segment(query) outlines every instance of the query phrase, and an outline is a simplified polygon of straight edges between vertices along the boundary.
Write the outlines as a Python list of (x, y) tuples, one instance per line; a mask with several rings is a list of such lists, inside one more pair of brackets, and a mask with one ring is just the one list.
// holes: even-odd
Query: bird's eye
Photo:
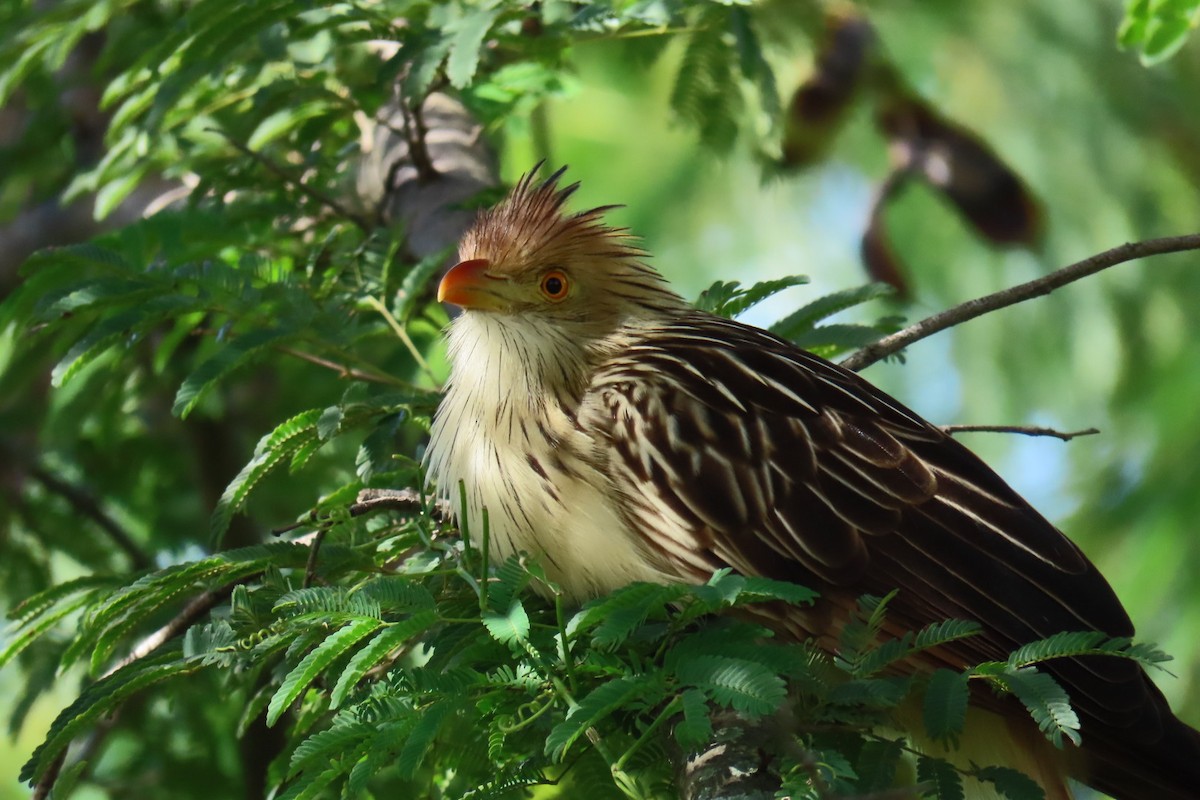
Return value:
[(563, 300), (567, 296), (569, 286), (567, 276), (562, 272), (557, 270), (553, 270), (546, 273), (542, 276), (540, 287), (543, 294), (548, 300), (555, 301)]

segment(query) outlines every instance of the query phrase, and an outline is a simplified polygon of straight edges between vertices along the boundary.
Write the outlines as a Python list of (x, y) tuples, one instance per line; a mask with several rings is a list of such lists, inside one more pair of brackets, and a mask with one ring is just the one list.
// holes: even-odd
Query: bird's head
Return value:
[(632, 318), (645, 317), (686, 307), (684, 301), (668, 288), (659, 274), (640, 260), (646, 256), (626, 230), (606, 225), (602, 217), (611, 205), (571, 214), (564, 206), (579, 184), (558, 188), (563, 169), (541, 182), (534, 181), (535, 170), (522, 178), (509, 196), (494, 208), (483, 212), (464, 238), (459, 249), (460, 262), (448, 271), (439, 286), (438, 299), (472, 312), (542, 321), (602, 336)]

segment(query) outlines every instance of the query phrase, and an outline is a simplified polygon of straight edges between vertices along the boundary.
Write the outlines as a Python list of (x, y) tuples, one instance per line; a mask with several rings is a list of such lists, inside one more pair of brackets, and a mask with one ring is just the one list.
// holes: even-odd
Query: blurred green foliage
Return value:
[[(80, 796), (236, 796), (246, 781), (281, 782), (338, 750), (295, 747), (331, 720), (330, 693), (343, 702), (371, 665), (352, 651), (417, 616), (410, 597), (385, 596), (380, 614), (351, 606), (391, 561), (429, 537), (414, 521), (342, 516), (362, 487), (415, 485), (424, 422), (435, 403), (443, 313), (415, 288), (437, 265), (404, 254), (404, 232), (380, 227), (371, 210), (328, 202), (351, 194), (360, 135), (355, 114), (373, 118), (399, 82), (412, 97), (436, 87), (458, 94), (502, 148), (502, 170), (509, 179), (543, 158), (572, 165), (582, 204), (626, 203), (618, 215), (646, 240), (656, 264), (689, 297), (717, 282), (720, 305), (761, 324), (879, 294), (866, 284), (857, 256), (873, 193), (891, 169), (884, 141), (867, 104), (852, 105), (823, 158), (803, 172), (777, 166), (787, 97), (809, 74), (822, 43), (824, 9), (793, 2), (355, 3), (65, 0), (0, 8), (0, 108), (20, 116), (0, 148), (0, 220), (38, 202), (93, 197), (99, 217), (115, 213), (142, 181), (183, 181), (189, 198), (169, 211), (29, 259), (22, 284), (0, 307), (0, 562), (4, 601), (12, 605), (49, 589), (39, 605), (18, 612), (30, 626), (0, 641), (15, 656), (2, 678), (11, 687), (15, 669), (24, 677), (11, 709), (13, 726), (47, 731), (56, 710), (74, 700), (63, 684), (85, 688), (53, 741), (63, 745), (78, 734), (91, 761), (70, 762), (60, 789), (80, 781)], [(909, 186), (885, 209), (884, 224), (914, 286), (913, 301), (882, 313), (913, 317), (1004, 287), (1129, 239), (1195, 231), (1200, 220), (1200, 48), (1185, 44), (1197, 3), (864, 3), (883, 55), (916, 95), (984, 139), (1044, 203), (1045, 235), (1035, 251), (990, 249), (962, 221), (945, 197), (926, 183)], [(1113, 582), (1145, 637), (1178, 657), (1164, 688), (1187, 721), (1200, 722), (1200, 259), (1190, 254), (1116, 268), (1056, 295), (982, 319), (916, 346), (868, 375), (935, 421), (1101, 427), (1103, 435), (1066, 443), (980, 436), (970, 442), (1079, 543)], [(95, 682), (118, 663), (140, 636), (173, 618), (190, 595), (227, 590), (218, 619), (135, 667)], [(271, 545), (269, 531), (313, 511), (327, 532), (316, 576), (308, 576), (305, 547)], [(447, 687), (415, 686), (399, 671), (352, 702), (398, 704)], [(459, 569), (460, 549), (406, 562), (420, 585)], [(695, 680), (680, 690), (689, 721), (721, 696), (712, 680)], [(521, 636), (505, 635), (501, 619), (464, 643), (503, 651)], [(93, 91), (105, 109), (103, 131), (84, 131), (77, 104)], [(412, 787), (415, 774), (376, 777), (378, 788)], [(140, 691), (156, 679), (188, 675), (183, 688)], [(746, 309), (800, 272), (813, 279)], [(397, 340), (397, 320), (435, 374)], [(544, 634), (559, 622), (529, 600)], [(113, 724), (92, 718), (128, 696)], [(528, 674), (496, 677), (496, 684), (529, 687)], [(438, 599), (471, 603), (466, 583)], [(537, 771), (509, 763), (516, 787)], [(511, 607), (476, 609), (522, 623)], [(422, 736), (467, 735), (428, 724)], [(77, 69), (72, 62), (91, 45), (95, 58)]]

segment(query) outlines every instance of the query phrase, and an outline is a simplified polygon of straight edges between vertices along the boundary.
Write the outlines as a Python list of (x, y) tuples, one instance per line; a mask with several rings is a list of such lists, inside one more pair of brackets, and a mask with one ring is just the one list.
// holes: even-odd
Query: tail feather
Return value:
[(1166, 701), (1155, 687), (1153, 693), (1161, 704), (1157, 710), (1165, 710), (1164, 716), (1136, 729), (1138, 733), (1149, 730), (1156, 733), (1130, 736), (1126, 741), (1106, 741), (1094, 744), (1086, 742), (1088, 754), (1081, 779), (1086, 783), (1118, 800), (1200, 800), (1200, 733), (1177, 719), (1167, 710)]

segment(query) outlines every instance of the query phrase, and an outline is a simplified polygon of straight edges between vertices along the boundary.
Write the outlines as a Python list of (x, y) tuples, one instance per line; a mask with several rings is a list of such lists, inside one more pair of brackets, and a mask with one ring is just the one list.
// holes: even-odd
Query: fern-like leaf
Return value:
[(561, 761), (573, 743), (589, 729), (619, 709), (625, 707), (637, 697), (642, 704), (655, 704), (661, 695), (662, 688), (657, 676), (644, 674), (619, 677), (602, 684), (581, 699), (578, 705), (570, 711), (565, 719), (553, 728), (545, 743), (545, 752), (556, 761)]
[(462, 794), (458, 800), (500, 800), (514, 796), (515, 792), (546, 783), (546, 777), (540, 769), (526, 762), (517, 765), (504, 768), (494, 775), (489, 781)]
[(754, 718), (771, 713), (781, 704), (786, 696), (786, 685), (782, 678), (773, 671), (758, 663), (738, 658), (713, 655), (696, 657), (682, 661), (676, 666), (676, 676), (682, 684), (699, 688), (715, 701)]
[(748, 288), (743, 288), (738, 281), (725, 282), (719, 281), (700, 294), (694, 305), (699, 309), (728, 318), (733, 318), (755, 305), (788, 288), (808, 283), (809, 279), (805, 276), (796, 275), (757, 283)]
[(651, 614), (663, 611), (667, 605), (680, 599), (689, 593), (689, 588), (682, 585), (666, 584), (637, 583), (621, 588), (609, 595), (587, 604), (568, 622), (567, 631), (572, 637), (595, 627), (594, 638), (598, 638), (605, 648), (612, 648), (619, 644)]
[(291, 417), (261, 439), (255, 449), (255, 454), (225, 489), (213, 513), (210, 528), (211, 546), (218, 546), (233, 516), (242, 506), (250, 493), (262, 479), (288, 456), (306, 443), (318, 437), (316, 427), (323, 409), (312, 409)]
[(290, 778), (299, 772), (315, 765), (327, 764), (330, 760), (353, 750), (357, 744), (369, 738), (375, 727), (365, 722), (356, 720), (339, 720), (332, 726), (308, 737), (297, 746), (290, 758), (286, 777)]
[(261, 329), (248, 332), (238, 337), (197, 367), (184, 381), (177, 392), (171, 412), (181, 418), (186, 418), (209, 389), (218, 381), (229, 373), (245, 364), (268, 347), (279, 344), (298, 335), (296, 331), (284, 329)]
[(1041, 730), (1056, 747), (1062, 747), (1064, 736), (1077, 746), (1080, 742), (1080, 722), (1070, 704), (1068, 696), (1062, 687), (1052, 676), (1033, 667), (1014, 669), (1003, 663), (989, 663), (975, 668), (972, 674), (981, 675), (994, 685), (1016, 696), (1025, 706)]
[(674, 734), (680, 745), (689, 751), (702, 745), (711, 739), (713, 732), (708, 703), (704, 693), (698, 689), (693, 688), (683, 691), (680, 696), (683, 718), (675, 725)]
[(395, 766), (402, 778), (411, 780), (415, 775), (429, 748), (446, 720), (460, 710), (462, 702), (460, 698), (453, 698), (434, 703), (420, 710), (418, 720), (405, 741), (395, 762)]
[(732, 147), (738, 132), (737, 120), (742, 119), (743, 97), (735, 75), (736, 56), (725, 34), (725, 11), (711, 6), (701, 14), (696, 30), (688, 40), (670, 98), (671, 107), (681, 118), (695, 126), (703, 144), (717, 151), (724, 151)]
[(1031, 778), (1018, 770), (1006, 767), (996, 766), (988, 766), (977, 769), (972, 774), (981, 781), (991, 783), (999, 793), (1010, 800), (1045, 800), (1045, 794), (1041, 787)]
[(506, 612), (502, 613), (490, 611), (483, 614), (482, 620), (489, 633), (498, 641), (505, 644), (511, 644), (523, 641), (528, 637), (530, 626), (530, 621), (527, 613), (520, 599), (513, 599)]
[(893, 295), (895, 290), (886, 283), (873, 283), (824, 295), (801, 307), (770, 327), (770, 331), (781, 337), (792, 341), (812, 331), (819, 322), (835, 314), (877, 298)]
[(379, 628), (382, 622), (374, 618), (365, 618), (351, 622), (329, 636), (308, 654), (286, 675), (267, 707), (267, 724), (272, 727), (286, 709), (292, 704), (317, 676), (335, 660), (367, 636)]
[(920, 756), (917, 760), (917, 776), (919, 781), (929, 787), (923, 796), (938, 800), (964, 800), (965, 796), (961, 774), (949, 763), (943, 759)]
[(19, 779), (24, 782), (35, 782), (41, 780), (63, 749), (84, 730), (118, 707), (131, 696), (161, 681), (193, 673), (202, 668), (200, 663), (180, 660), (177, 651), (166, 650), (162, 653), (139, 660), (87, 686), (77, 699), (61, 712), (52, 724), (45, 739), (36, 749), (22, 768)]
[(391, 652), (422, 633), (437, 622), (438, 618), (435, 610), (427, 609), (418, 612), (408, 619), (391, 625), (380, 632), (358, 651), (353, 656), (339, 677), (330, 695), (330, 708), (338, 708), (364, 675)]
[(968, 685), (969, 677), (966, 673), (942, 668), (937, 670), (930, 676), (926, 689), (923, 704), (923, 718), (926, 731), (935, 740), (950, 743), (955, 743), (964, 729), (969, 696)]

